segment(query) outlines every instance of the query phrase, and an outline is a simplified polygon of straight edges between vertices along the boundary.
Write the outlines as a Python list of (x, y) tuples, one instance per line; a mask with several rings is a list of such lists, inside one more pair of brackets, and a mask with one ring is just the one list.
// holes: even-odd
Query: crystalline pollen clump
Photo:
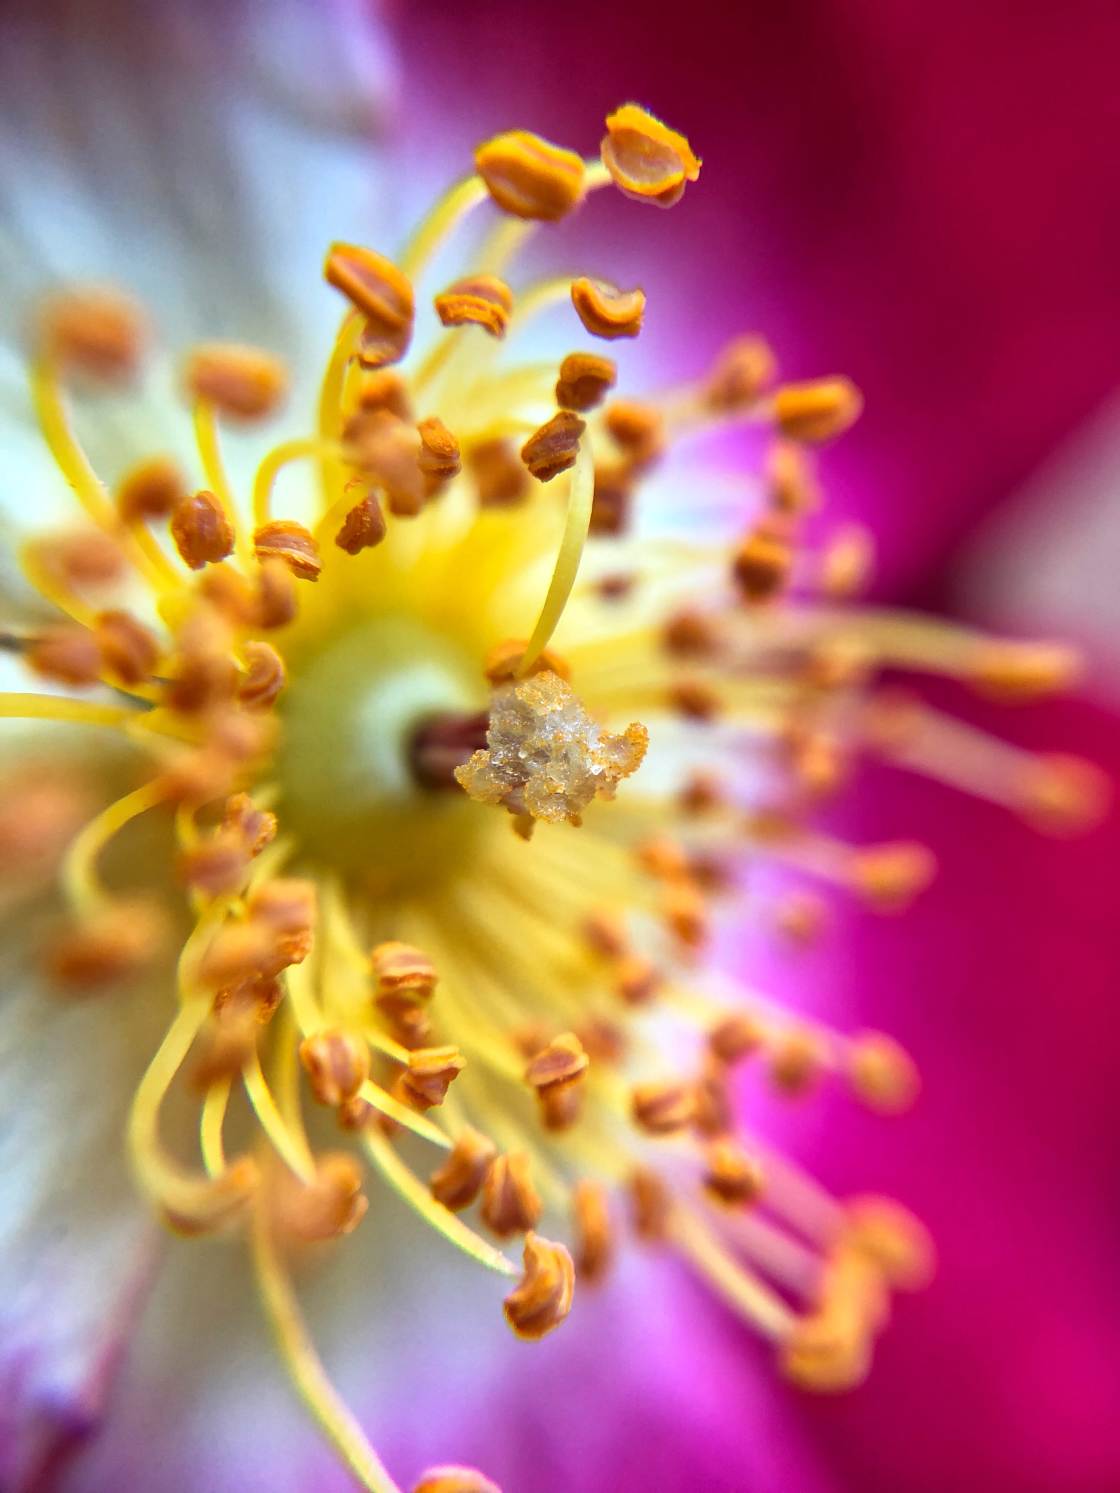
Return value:
[(553, 672), (543, 672), (521, 682), (501, 687), (493, 696), (486, 749), (478, 751), (454, 775), (467, 793), (479, 802), (505, 805), (512, 812), (554, 822), (566, 819), (578, 823), (580, 815), (596, 796), (613, 798), (618, 782), (634, 773), (645, 755), (649, 737), (645, 727), (634, 722), (619, 734), (599, 729), (570, 687)]

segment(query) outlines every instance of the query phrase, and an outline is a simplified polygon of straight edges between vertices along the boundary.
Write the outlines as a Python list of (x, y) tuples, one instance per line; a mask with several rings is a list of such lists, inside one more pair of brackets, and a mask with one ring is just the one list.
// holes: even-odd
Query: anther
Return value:
[(145, 461), (130, 470), (119, 484), (116, 493), (116, 504), (119, 515), (125, 523), (144, 522), (168, 517), (186, 492), (186, 484), (181, 471), (174, 461), (166, 457), (156, 457)]
[(47, 356), (57, 362), (69, 372), (78, 372), (98, 380), (117, 382), (131, 378), (137, 370), (147, 336), (146, 320), (135, 302), (116, 290), (98, 287), (75, 287), (57, 292), (46, 300), (40, 310), (37, 332), (40, 342)]
[(817, 1082), (821, 1074), (823, 1056), (819, 1039), (810, 1030), (791, 1027), (780, 1034), (771, 1044), (769, 1055), (769, 1075), (775, 1087), (788, 1097), (798, 1097), (808, 1092)]
[(268, 643), (258, 639), (245, 642), (242, 651), (246, 671), (238, 690), (238, 698), (245, 707), (252, 709), (269, 709), (274, 703), (287, 684), (286, 668), (280, 654)]
[(417, 429), (420, 439), (420, 446), (417, 459), (420, 470), (433, 487), (446, 482), (458, 475), (461, 469), (461, 455), (458, 441), (438, 417), (432, 416), (419, 422)]
[(316, 1158), (316, 1173), (313, 1182), (304, 1183), (285, 1169), (277, 1171), (271, 1202), (275, 1219), (281, 1231), (303, 1241), (312, 1242), (334, 1239), (351, 1233), (368, 1210), (368, 1201), (361, 1190), (362, 1176), (358, 1163), (348, 1153), (328, 1153)]
[(678, 795), (678, 802), (682, 812), (689, 816), (696, 817), (708, 814), (725, 806), (727, 802), (726, 790), (721, 778), (710, 770), (698, 769), (691, 773), (685, 781)]
[(408, 422), (414, 417), (407, 382), (397, 370), (387, 367), (364, 372), (358, 385), (357, 400), (359, 408), (364, 412), (386, 411), (402, 421)]
[(721, 1062), (729, 1065), (738, 1063), (758, 1050), (765, 1042), (765, 1031), (756, 1018), (745, 1012), (734, 1012), (720, 1019), (708, 1032), (708, 1048), (712, 1055)]
[(631, 1090), (631, 1114), (637, 1125), (651, 1135), (665, 1135), (679, 1132), (691, 1124), (695, 1113), (695, 1096), (692, 1084), (682, 1081), (643, 1082)]
[(709, 409), (720, 414), (736, 413), (750, 408), (771, 385), (776, 373), (776, 359), (768, 343), (760, 336), (748, 335), (734, 339), (719, 355), (703, 392), (703, 400)]
[(188, 886), (212, 898), (233, 893), (239, 889), (245, 880), (250, 856), (243, 838), (235, 829), (222, 828), (181, 853), (178, 867), (180, 879)]
[(614, 361), (596, 354), (577, 352), (566, 356), (560, 366), (555, 395), (557, 404), (560, 409), (584, 413), (599, 405), (616, 382), (617, 370)]
[(413, 1107), (423, 1110), (439, 1106), (446, 1097), (449, 1087), (466, 1065), (458, 1048), (452, 1045), (418, 1048), (409, 1053), (408, 1065), (401, 1076), (401, 1085)]
[(489, 1168), (496, 1155), (496, 1148), (488, 1138), (477, 1131), (468, 1127), (459, 1134), (445, 1163), (432, 1174), (429, 1183), (432, 1195), (444, 1206), (453, 1211), (461, 1211), (473, 1203), (481, 1190)]
[(284, 560), (295, 578), (316, 581), (321, 573), (322, 563), (315, 538), (305, 526), (290, 520), (271, 521), (257, 528), (253, 536), (254, 551), (259, 562), (269, 558)]
[(285, 965), (302, 962), (310, 949), (317, 918), (317, 890), (314, 881), (296, 878), (275, 878), (256, 886), (249, 900), (248, 909), (251, 920), (267, 927), (276, 938), (276, 950), (282, 957)]
[(876, 1032), (866, 1032), (853, 1039), (847, 1054), (847, 1076), (853, 1091), (870, 1108), (889, 1114), (899, 1113), (909, 1108), (917, 1096), (920, 1082), (916, 1066), (902, 1047), (889, 1036)]
[(660, 1242), (666, 1237), (672, 1204), (668, 1189), (657, 1173), (647, 1168), (638, 1167), (631, 1173), (628, 1182), (632, 1226), (636, 1235), (641, 1239), (650, 1243)]
[(871, 577), (874, 561), (874, 541), (869, 531), (863, 525), (844, 525), (829, 542), (822, 557), (819, 583), (822, 594), (833, 600), (848, 600), (860, 594), (867, 586)]
[(789, 515), (802, 515), (815, 511), (820, 503), (820, 493), (809, 453), (795, 443), (786, 441), (775, 441), (766, 455), (764, 473), (766, 492), (770, 507), (776, 512)]
[(548, 482), (574, 465), (579, 449), (580, 438), (586, 428), (585, 422), (577, 415), (562, 409), (530, 436), (521, 449), (521, 458), (534, 478), (542, 482)]
[(626, 1032), (617, 1022), (601, 1014), (593, 1013), (576, 1025), (576, 1034), (592, 1063), (607, 1067), (617, 1065), (625, 1055), (627, 1044)]
[(258, 1192), (261, 1172), (251, 1157), (241, 1157), (227, 1165), (218, 1176), (200, 1181), (195, 1187), (190, 1212), (161, 1205), (160, 1214), (169, 1227), (181, 1235), (196, 1236), (216, 1232), (237, 1221)]
[(114, 902), (83, 918), (55, 938), (48, 952), (48, 970), (51, 978), (61, 985), (78, 989), (99, 986), (130, 978), (147, 966), (160, 951), (166, 936), (166, 924), (157, 908), (143, 900)]
[(370, 1074), (370, 1057), (368, 1045), (357, 1036), (341, 1030), (330, 1029), (319, 1032), (304, 1039), (299, 1048), (299, 1056), (314, 1097), (320, 1104), (335, 1108), (356, 1095)]
[(584, 920), (581, 930), (583, 938), (590, 950), (601, 956), (616, 959), (626, 954), (630, 948), (624, 920), (617, 912), (600, 909), (589, 914)]
[(437, 975), (432, 961), (417, 948), (402, 942), (391, 941), (377, 945), (371, 952), (371, 965), (377, 981), (379, 997), (391, 996), (404, 997), (416, 1002), (424, 1002), (431, 998), (437, 982)]
[(666, 692), (666, 702), (669, 707), (687, 720), (700, 724), (710, 723), (718, 717), (722, 709), (721, 697), (713, 686), (699, 679), (682, 679), (672, 684)]
[(411, 1493), (502, 1493), (497, 1485), (474, 1469), (458, 1466), (442, 1466), (428, 1470), (414, 1487)]
[(262, 561), (259, 568), (256, 609), (258, 623), (263, 628), (271, 630), (288, 625), (296, 616), (298, 604), (293, 573), (287, 564), (281, 560), (268, 558)]
[(616, 965), (613, 976), (613, 990), (628, 1006), (639, 1007), (648, 1004), (663, 982), (663, 975), (648, 958), (640, 954), (632, 953), (623, 956)]
[(102, 531), (83, 528), (33, 541), (30, 547), (31, 554), (52, 574), (58, 577), (66, 586), (76, 589), (107, 587), (121, 580), (126, 572), (126, 560), (120, 545), (115, 537)]
[(76, 624), (60, 623), (48, 626), (30, 643), (24, 655), (26, 663), (32, 670), (45, 678), (74, 687), (90, 686), (99, 679), (101, 666), (101, 653), (96, 636), (88, 629)]
[(622, 337), (634, 338), (641, 332), (646, 302), (645, 293), (639, 288), (626, 291), (604, 282), (579, 276), (571, 285), (571, 298), (575, 309), (585, 329), (592, 335), (611, 340)]
[(566, 1248), (530, 1232), (526, 1238), (523, 1251), (524, 1273), (520, 1283), (504, 1300), (504, 1311), (507, 1321), (519, 1337), (530, 1340), (538, 1340), (559, 1325), (567, 1316), (571, 1308), (574, 1289), (574, 1264)]
[(585, 168), (580, 156), (527, 131), (517, 130), (501, 134), (480, 145), (475, 152), (475, 166), (492, 197), (503, 210), (524, 219), (554, 221), (564, 217), (583, 201)]
[(603, 417), (606, 429), (616, 444), (623, 451), (632, 470), (642, 472), (661, 454), (665, 443), (664, 415), (654, 406), (641, 401), (629, 399), (616, 399), (606, 406)]
[(117, 610), (100, 613), (95, 620), (94, 629), (103, 664), (107, 672), (127, 686), (139, 684), (152, 674), (159, 656), (159, 646), (153, 634), (127, 612)]
[(286, 369), (279, 359), (257, 348), (236, 344), (215, 343), (196, 347), (189, 356), (185, 367), (184, 380), (187, 391), (195, 399), (207, 402), (226, 415), (241, 420), (261, 419), (275, 412), (287, 392), (288, 378)]
[(639, 865), (654, 878), (671, 881), (687, 875), (689, 870), (689, 857), (684, 847), (676, 841), (665, 835), (657, 835), (639, 842), (635, 847), (635, 855)]
[(536, 1090), (545, 1128), (556, 1131), (567, 1129), (577, 1120), (582, 1097), (582, 1086), (590, 1061), (578, 1037), (573, 1032), (565, 1032), (554, 1039), (531, 1059), (525, 1071), (525, 1081)]
[(597, 463), (595, 470), (593, 500), (588, 532), (598, 536), (618, 537), (626, 531), (630, 521), (635, 482), (635, 475), (627, 462)]
[(589, 1179), (581, 1179), (573, 1190), (572, 1202), (575, 1236), (575, 1268), (581, 1280), (592, 1282), (602, 1279), (609, 1267), (613, 1253), (614, 1240), (606, 1191), (599, 1182)]
[(1111, 797), (1111, 784), (1100, 768), (1087, 761), (1068, 755), (1052, 753), (1042, 755), (1030, 760), (1017, 771), (1013, 785), (1020, 813), (1034, 826), (1044, 832), (1059, 835), (1078, 833), (1097, 825), (1106, 811)]
[(781, 899), (774, 910), (774, 925), (778, 933), (792, 945), (803, 947), (813, 944), (820, 936), (828, 921), (828, 908), (822, 899), (812, 892), (800, 890), (792, 892)]
[[(518, 677), (517, 672), (527, 646), (527, 640), (510, 638), (501, 640), (489, 649), (484, 657), (483, 672), (492, 685), (508, 684)], [(545, 648), (528, 670), (528, 678), (537, 673), (552, 672), (565, 681), (571, 681), (571, 667), (564, 658), (549, 648)]]
[(931, 882), (936, 872), (936, 860), (928, 847), (916, 842), (891, 842), (852, 852), (851, 873), (855, 889), (876, 911), (894, 913), (903, 911)]
[(835, 377), (781, 386), (773, 395), (773, 416), (779, 432), (787, 439), (814, 444), (826, 441), (841, 434), (853, 425), (863, 410), (863, 396), (851, 380), (844, 377)]
[(978, 692), (1003, 702), (1031, 701), (1068, 688), (1078, 680), (1081, 662), (1076, 650), (1057, 645), (1000, 643), (993, 641), (979, 645), (969, 662), (967, 673), (968, 680)]
[(198, 570), (224, 559), (232, 553), (234, 546), (234, 530), (222, 504), (212, 492), (201, 490), (179, 500), (172, 515), (170, 528), (172, 537), (180, 555), (191, 570)]
[(498, 1154), (489, 1165), (484, 1182), (481, 1209), (483, 1220), (498, 1238), (507, 1238), (534, 1228), (543, 1210), (542, 1202), (531, 1180), (529, 1158), (523, 1151)]
[(764, 1184), (764, 1173), (757, 1159), (749, 1155), (735, 1139), (724, 1136), (712, 1141), (707, 1148), (704, 1186), (710, 1194), (727, 1204), (737, 1205), (754, 1203), (762, 1195)]
[(528, 475), (513, 445), (502, 437), (478, 443), (466, 452), (466, 463), (477, 490), (480, 507), (505, 507), (517, 505), (524, 500), (529, 489)]
[(601, 158), (615, 183), (626, 196), (665, 208), (673, 206), (682, 197), (687, 183), (698, 180), (701, 163), (692, 150), (687, 139), (637, 104), (629, 103), (614, 111), (605, 121), (607, 132), (601, 143)]
[(388, 259), (365, 247), (336, 243), (330, 247), (324, 266), (324, 275), (328, 282), (342, 293), (365, 318), (359, 357), (363, 367), (374, 369), (399, 361), (407, 352), (412, 336), (414, 316), (414, 293), (407, 276)]
[(710, 659), (718, 649), (721, 640), (716, 620), (712, 615), (690, 607), (673, 613), (664, 623), (661, 633), (661, 640), (665, 649), (672, 657)]
[(844, 1238), (850, 1245), (864, 1253), (877, 1264), (892, 1287), (904, 1290), (919, 1290), (929, 1283), (935, 1271), (935, 1253), (932, 1240), (926, 1228), (906, 1208), (888, 1198), (869, 1195), (848, 1200), (845, 1207), (846, 1216)]
[(700, 1136), (719, 1137), (731, 1131), (734, 1125), (734, 1114), (727, 1069), (720, 1061), (709, 1055), (704, 1062), (694, 1086), (694, 1104), (693, 1127)]
[(381, 490), (392, 513), (402, 517), (413, 517), (421, 511), (429, 494), (429, 488), (419, 464), (421, 439), (417, 429), (384, 410), (356, 416), (345, 432), (352, 463)]
[(687, 949), (697, 949), (705, 943), (710, 931), (710, 926), (707, 906), (701, 889), (691, 879), (674, 882), (665, 889), (661, 905), (662, 916), (675, 938)]
[(347, 513), (335, 537), (334, 543), (348, 554), (355, 555), (368, 548), (374, 547), (382, 542), (387, 532), (387, 524), (379, 503), (374, 496), (366, 496), (354, 505)]
[(761, 526), (741, 542), (733, 557), (732, 575), (745, 602), (756, 604), (768, 602), (781, 593), (788, 583), (792, 566), (793, 552), (786, 536)]
[(483, 274), (457, 280), (444, 291), (434, 297), (434, 306), (443, 327), (458, 327), (466, 325), (477, 325), (497, 339), (505, 336), (513, 306), (513, 295), (508, 285), (496, 276)]

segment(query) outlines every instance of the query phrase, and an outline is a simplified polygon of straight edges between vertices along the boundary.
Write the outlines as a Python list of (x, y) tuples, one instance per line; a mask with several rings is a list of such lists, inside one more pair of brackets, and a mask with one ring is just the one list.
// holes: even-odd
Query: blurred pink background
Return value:
[[(967, 598), (957, 583), (974, 535), (1118, 387), (1120, 10), (1114, 3), (815, 3), (540, 5), (413, 0), (396, 11), (410, 136), (450, 121), (466, 141), (517, 124), (587, 150), (606, 109), (633, 96), (688, 133), (705, 167), (683, 210), (650, 221), (635, 261), (697, 316), (674, 323), (673, 374), (699, 367), (730, 331), (764, 328), (793, 376), (844, 370), (867, 392), (867, 416), (825, 459), (832, 515), (866, 517), (879, 537), (878, 596), (975, 614), (998, 626), (1009, 596), (989, 603), (972, 567)], [(850, 914), (834, 941), (797, 970), (799, 987), (816, 981), (845, 1020), (894, 1030), (919, 1058), (927, 1087), (915, 1115), (889, 1125), (821, 1100), (795, 1121), (801, 1149), (839, 1190), (878, 1187), (903, 1195), (935, 1229), (943, 1265), (935, 1288), (901, 1308), (868, 1385), (851, 1397), (817, 1401), (780, 1389), (838, 1489), (1106, 1493), (1120, 1486), (1117, 1130), (1120, 1117), (1115, 879), (1120, 833), (1116, 817), (1077, 843), (1043, 841), (996, 811), (887, 771), (863, 771), (840, 813), (845, 830), (864, 838), (912, 832), (937, 846), (943, 878), (916, 910), (898, 922)], [(948, 703), (1023, 743), (1085, 752), (1115, 771), (1120, 764), (1116, 684), (1099, 674), (1084, 701), (988, 713), (958, 693)], [(733, 1446), (755, 1433), (728, 1373), (727, 1432), (702, 1450), (678, 1445), (636, 1408), (632, 1424), (657, 1452), (651, 1489), (738, 1489)], [(751, 1343), (715, 1308), (699, 1302), (689, 1354), (765, 1372)], [(620, 1488), (627, 1424), (617, 1425), (620, 1460), (580, 1488)], [(1089, 611), (1076, 628), (1090, 640), (1108, 621)], [(1012, 610), (1031, 616), (1030, 584)]]

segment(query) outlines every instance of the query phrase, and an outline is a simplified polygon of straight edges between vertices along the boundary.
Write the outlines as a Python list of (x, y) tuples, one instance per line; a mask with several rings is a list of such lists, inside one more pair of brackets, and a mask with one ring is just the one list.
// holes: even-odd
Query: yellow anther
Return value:
[(875, 1261), (892, 1287), (904, 1290), (918, 1290), (929, 1284), (935, 1272), (935, 1251), (929, 1232), (905, 1207), (888, 1198), (870, 1195), (849, 1199), (845, 1206), (844, 1239)]
[(228, 416), (242, 420), (261, 419), (275, 412), (285, 397), (288, 385), (288, 375), (283, 363), (276, 357), (259, 349), (238, 344), (213, 343), (197, 347), (189, 354), (184, 373), (185, 388), (193, 399), (203, 401)]
[(130, 470), (122, 480), (115, 493), (118, 512), (125, 523), (137, 523), (168, 517), (186, 492), (186, 484), (181, 471), (171, 458), (157, 457), (145, 461)]
[(892, 842), (852, 852), (851, 873), (855, 889), (876, 911), (895, 913), (903, 910), (931, 883), (936, 872), (936, 860), (928, 847), (916, 842)]
[(458, 280), (434, 298), (435, 309), (442, 325), (446, 327), (477, 325), (496, 338), (504, 337), (513, 307), (513, 293), (505, 282), (493, 275), (475, 275)]
[(601, 143), (601, 158), (615, 183), (628, 197), (667, 208), (680, 201), (687, 183), (698, 179), (701, 164), (684, 136), (671, 129), (641, 106), (629, 102), (606, 118), (607, 133)]
[(1081, 671), (1081, 660), (1076, 650), (1059, 645), (1002, 643), (993, 641), (979, 645), (968, 664), (967, 677), (977, 691), (1003, 702), (1031, 701), (1069, 688), (1077, 682)]
[(483, 1221), (501, 1239), (531, 1230), (539, 1220), (544, 1206), (531, 1180), (529, 1158), (523, 1151), (498, 1154), (490, 1164), (484, 1181), (481, 1209)]
[(851, 380), (843, 377), (834, 377), (809, 382), (784, 385), (777, 390), (773, 398), (773, 416), (779, 432), (787, 439), (814, 444), (836, 437), (851, 427), (862, 412), (863, 396)]
[(566, 1248), (530, 1232), (526, 1238), (523, 1252), (524, 1272), (521, 1282), (505, 1299), (504, 1312), (508, 1322), (518, 1336), (530, 1340), (538, 1340), (559, 1325), (567, 1316), (571, 1308), (574, 1289), (574, 1265)]
[(584, 413), (600, 404), (616, 381), (617, 369), (614, 361), (596, 354), (577, 352), (565, 357), (560, 366), (555, 395), (557, 404), (561, 409)]
[(342, 524), (335, 536), (335, 544), (347, 553), (355, 555), (368, 548), (374, 547), (382, 542), (387, 532), (387, 524), (379, 503), (375, 497), (367, 496), (355, 504), (346, 514)]
[(760, 1163), (745, 1150), (739, 1142), (727, 1136), (721, 1136), (710, 1143), (706, 1151), (706, 1166), (704, 1185), (707, 1191), (722, 1202), (732, 1205), (750, 1204), (758, 1200), (764, 1190), (764, 1173)]
[(589, 1179), (583, 1179), (577, 1183), (573, 1191), (572, 1201), (575, 1236), (575, 1267), (580, 1280), (594, 1282), (602, 1279), (610, 1266), (614, 1247), (614, 1239), (606, 1190), (599, 1182)]
[(721, 352), (703, 391), (703, 400), (710, 410), (723, 414), (735, 413), (751, 408), (772, 383), (776, 373), (776, 360), (770, 345), (761, 336), (747, 335), (735, 339)]
[(412, 1493), (502, 1493), (498, 1486), (475, 1469), (458, 1466), (442, 1466), (427, 1470), (420, 1481), (412, 1488)]
[(460, 1133), (446, 1161), (430, 1178), (430, 1190), (437, 1201), (453, 1211), (460, 1211), (473, 1203), (481, 1190), (489, 1168), (496, 1155), (496, 1148), (487, 1137), (468, 1127)]
[(516, 130), (501, 134), (480, 145), (475, 152), (476, 169), (496, 203), (507, 212), (524, 219), (554, 221), (564, 217), (582, 202), (585, 184), (585, 166), (580, 156), (527, 131)]
[(146, 319), (137, 304), (119, 291), (101, 287), (76, 287), (58, 292), (47, 299), (40, 310), (37, 329), (38, 339), (46, 356), (69, 372), (78, 372), (99, 380), (120, 381), (135, 375), (147, 338)]
[(256, 529), (253, 536), (254, 551), (258, 560), (277, 559), (284, 561), (296, 578), (316, 581), (321, 573), (322, 563), (315, 538), (305, 526), (290, 520), (272, 521)]
[(1056, 835), (1076, 834), (1097, 825), (1107, 810), (1113, 792), (1109, 780), (1099, 767), (1085, 760), (1062, 754), (1044, 754), (1027, 762), (1015, 775), (1014, 788), (1020, 812), (1037, 828)]
[(847, 1075), (853, 1091), (868, 1106), (884, 1113), (898, 1113), (908, 1109), (917, 1097), (920, 1084), (917, 1068), (905, 1050), (892, 1038), (882, 1033), (866, 1032), (853, 1039), (847, 1055)]
[(182, 497), (177, 504), (171, 517), (171, 535), (184, 562), (194, 571), (227, 558), (233, 552), (235, 537), (233, 527), (222, 504), (211, 491), (201, 490), (196, 493)]
[(601, 281), (580, 277), (572, 282), (571, 295), (573, 305), (585, 329), (592, 335), (611, 340), (623, 337), (636, 337), (641, 331), (646, 301), (645, 293), (639, 288), (625, 291)]
[(341, 1030), (328, 1029), (307, 1037), (300, 1045), (299, 1056), (313, 1094), (319, 1103), (334, 1108), (355, 1097), (370, 1074), (370, 1056), (367, 1044), (356, 1036)]
[(530, 436), (521, 449), (521, 458), (532, 475), (541, 482), (548, 482), (574, 465), (578, 452), (580, 439), (586, 427), (585, 422), (578, 416), (568, 411), (561, 410)]
[(414, 293), (408, 277), (391, 261), (367, 248), (335, 242), (330, 248), (323, 268), (326, 280), (344, 295), (364, 318), (359, 356), (363, 367), (375, 369), (399, 361), (407, 352), (412, 336), (414, 316)]

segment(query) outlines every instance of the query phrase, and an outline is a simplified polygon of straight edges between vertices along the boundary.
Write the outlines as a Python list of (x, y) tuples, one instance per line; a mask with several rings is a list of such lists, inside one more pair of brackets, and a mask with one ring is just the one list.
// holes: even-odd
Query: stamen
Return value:
[(202, 490), (192, 495), (183, 497), (176, 506), (171, 519), (171, 535), (184, 562), (193, 570), (201, 570), (205, 565), (217, 563), (232, 554), (235, 541), (235, 531), (224, 506), (211, 491)]
[(124, 382), (136, 374), (147, 336), (147, 327), (141, 310), (132, 300), (116, 290), (100, 287), (71, 288), (56, 293), (41, 306), (37, 330), (39, 342), (47, 358), (69, 372), (79, 372), (94, 379), (110, 382)]
[(568, 411), (560, 411), (534, 433), (521, 449), (521, 457), (532, 476), (541, 482), (548, 482), (574, 465), (580, 448), (580, 439), (586, 427), (584, 421)]
[(369, 249), (335, 242), (328, 253), (324, 266), (324, 276), (331, 285), (342, 292), (364, 319), (361, 329), (359, 357), (364, 367), (374, 369), (399, 361), (407, 352), (412, 337), (414, 314), (414, 294), (408, 276), (389, 260)]
[(665, 208), (675, 205), (683, 195), (686, 183), (698, 180), (701, 162), (693, 153), (686, 138), (668, 127), (646, 110), (635, 104), (625, 104), (606, 118), (607, 133), (601, 143), (602, 160), (615, 183), (626, 196)]
[(513, 295), (507, 283), (492, 275), (477, 275), (458, 280), (434, 298), (434, 306), (443, 327), (458, 327), (466, 325), (478, 325), (495, 338), (504, 337), (513, 307)]
[(302, 525), (290, 520), (269, 522), (255, 530), (253, 538), (254, 551), (258, 560), (278, 559), (283, 561), (297, 579), (317, 581), (323, 567), (315, 537)]
[(510, 131), (495, 137), (478, 147), (475, 153), (475, 165), (490, 194), (502, 209), (523, 219), (555, 221), (567, 215), (581, 202), (585, 189), (585, 169), (583, 160), (575, 153), (557, 146), (528, 131)]
[(595, 354), (578, 352), (568, 355), (561, 364), (555, 394), (557, 404), (561, 409), (585, 413), (600, 404), (617, 380), (617, 367), (613, 360)]
[(411, 1493), (502, 1493), (498, 1486), (475, 1470), (463, 1467), (444, 1466), (430, 1469), (413, 1489)]
[(538, 1340), (559, 1325), (570, 1312), (574, 1290), (574, 1266), (570, 1255), (564, 1247), (530, 1232), (524, 1243), (524, 1273), (521, 1283), (505, 1298), (504, 1309), (506, 1319), (519, 1337), (531, 1340)]
[(636, 337), (642, 329), (646, 300), (644, 293), (639, 287), (625, 292), (605, 282), (579, 277), (571, 284), (571, 297), (573, 305), (585, 329), (592, 335), (609, 340)]
[(262, 350), (244, 345), (215, 343), (196, 347), (188, 357), (183, 376), (185, 389), (192, 400), (237, 420), (252, 421), (262, 419), (275, 412), (287, 392), (288, 382), (287, 372), (280, 360)]
[(774, 419), (780, 433), (788, 439), (816, 444), (832, 439), (851, 427), (862, 412), (863, 398), (856, 386), (848, 379), (839, 377), (806, 383), (784, 385), (777, 390), (773, 399)]

